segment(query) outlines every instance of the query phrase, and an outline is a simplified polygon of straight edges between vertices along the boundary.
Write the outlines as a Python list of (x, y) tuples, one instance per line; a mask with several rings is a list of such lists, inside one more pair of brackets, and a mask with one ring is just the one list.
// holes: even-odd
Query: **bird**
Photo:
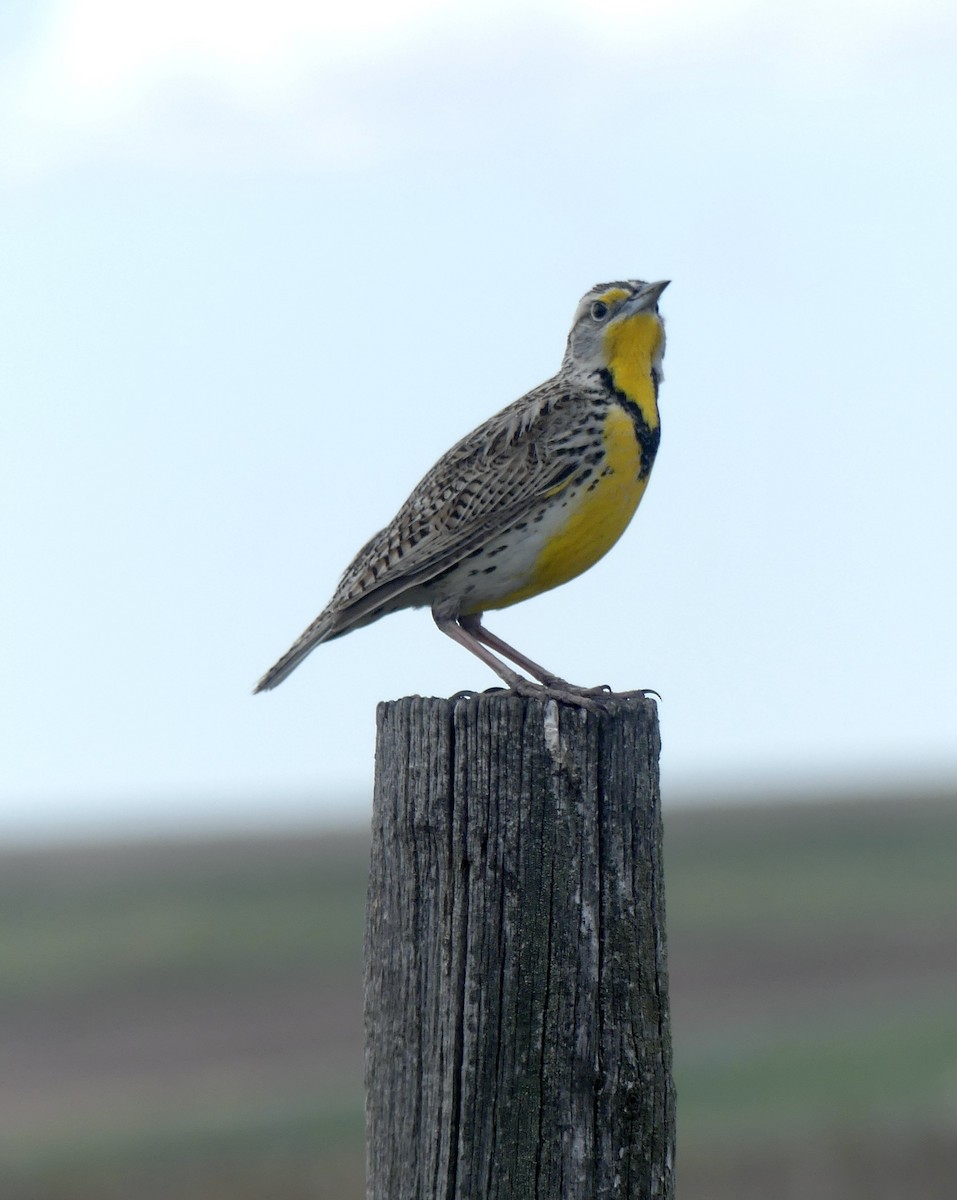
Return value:
[(611, 688), (577, 686), (550, 672), (490, 632), (482, 622), (484, 612), (504, 608), (561, 585), (590, 568), (619, 540), (645, 493), (660, 441), (659, 395), (666, 335), (657, 302), (670, 281), (647, 282), (634, 279), (597, 284), (578, 302), (559, 372), (490, 418), (446, 452), (415, 487), (392, 521), (364, 544), (342, 576), (328, 605), (254, 687), (255, 694), (275, 688), (317, 647), (400, 609), (429, 606), (437, 628), (484, 662), (514, 694), (547, 697), (588, 708)]

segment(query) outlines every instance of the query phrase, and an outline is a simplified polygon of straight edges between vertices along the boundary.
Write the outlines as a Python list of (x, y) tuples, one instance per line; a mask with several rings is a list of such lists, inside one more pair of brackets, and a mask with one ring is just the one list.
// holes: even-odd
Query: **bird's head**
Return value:
[(563, 365), (564, 369), (587, 374), (608, 369), (621, 387), (623, 378), (636, 372), (652, 377), (656, 388), (662, 376), (662, 363), (665, 347), (664, 324), (658, 310), (658, 299), (670, 281), (648, 283), (640, 280), (630, 280), (596, 285), (580, 300), (569, 335)]

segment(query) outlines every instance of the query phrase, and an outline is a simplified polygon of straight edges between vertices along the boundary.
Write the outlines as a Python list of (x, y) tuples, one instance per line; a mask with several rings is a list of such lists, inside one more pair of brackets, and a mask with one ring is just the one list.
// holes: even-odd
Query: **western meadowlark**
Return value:
[[(417, 485), (392, 522), (365, 544), (343, 575), (328, 606), (254, 687), (258, 693), (282, 682), (315, 647), (403, 608), (429, 606), (438, 628), (473, 653), (520, 695), (551, 695), (584, 706), (607, 688), (579, 688), (552, 674), (489, 632), (480, 621), (486, 610), (506, 607), (566, 582), (591, 567), (621, 537), (645, 491), (659, 443), (658, 395), (666, 337), (657, 301), (668, 283), (631, 280), (596, 285), (579, 302), (559, 373), (495, 415), (450, 449)], [(495, 651), (535, 678), (538, 684), (516, 673)]]

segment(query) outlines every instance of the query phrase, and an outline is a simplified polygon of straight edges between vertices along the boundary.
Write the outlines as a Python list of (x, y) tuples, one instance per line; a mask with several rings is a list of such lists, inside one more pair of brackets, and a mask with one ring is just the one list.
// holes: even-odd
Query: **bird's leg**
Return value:
[(467, 615), (458, 618), (459, 627), (468, 633), (478, 642), (494, 650), (519, 666), (548, 687), (557, 687), (566, 688), (570, 686), (566, 681), (543, 668), (485, 628), (481, 622), (481, 615)]
[(477, 625), (485, 640), (492, 637), (482, 628), (478, 617), (456, 618), (438, 615), (433, 610), (433, 618), (439, 629), (472, 653), (499, 675), (513, 692), (522, 696), (538, 698), (555, 698), (594, 712), (600, 711), (585, 689), (577, 689), (547, 672), (497, 639), (493, 639), (496, 648), (503, 647), (523, 666), (533, 674), (544, 676), (542, 683), (534, 683), (515, 672), (484, 645), (475, 631)]
[(454, 617), (437, 615), (433, 610), (433, 619), (440, 630), (472, 653), (495, 672), (511, 688), (516, 691), (529, 682), (524, 679), (482, 645), (480, 641)]
[(651, 689), (643, 689), (616, 694), (610, 686), (583, 687), (572, 684), (548, 671), (487, 630), (481, 623), (481, 614), (461, 616), (458, 620), (459, 627), (471, 635), (477, 642), (495, 650), (525, 670), (544, 685), (546, 689), (566, 698), (570, 695), (577, 697), (599, 697), (611, 694), (620, 699), (643, 697), (647, 694), (659, 695)]

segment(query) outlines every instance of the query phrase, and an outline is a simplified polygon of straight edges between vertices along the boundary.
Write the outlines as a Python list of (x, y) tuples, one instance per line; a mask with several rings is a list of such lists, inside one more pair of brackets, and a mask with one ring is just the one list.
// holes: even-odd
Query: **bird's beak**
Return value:
[(643, 312), (654, 311), (658, 300), (665, 289), (669, 286), (670, 280), (647, 283), (626, 305), (626, 310), (631, 314)]

